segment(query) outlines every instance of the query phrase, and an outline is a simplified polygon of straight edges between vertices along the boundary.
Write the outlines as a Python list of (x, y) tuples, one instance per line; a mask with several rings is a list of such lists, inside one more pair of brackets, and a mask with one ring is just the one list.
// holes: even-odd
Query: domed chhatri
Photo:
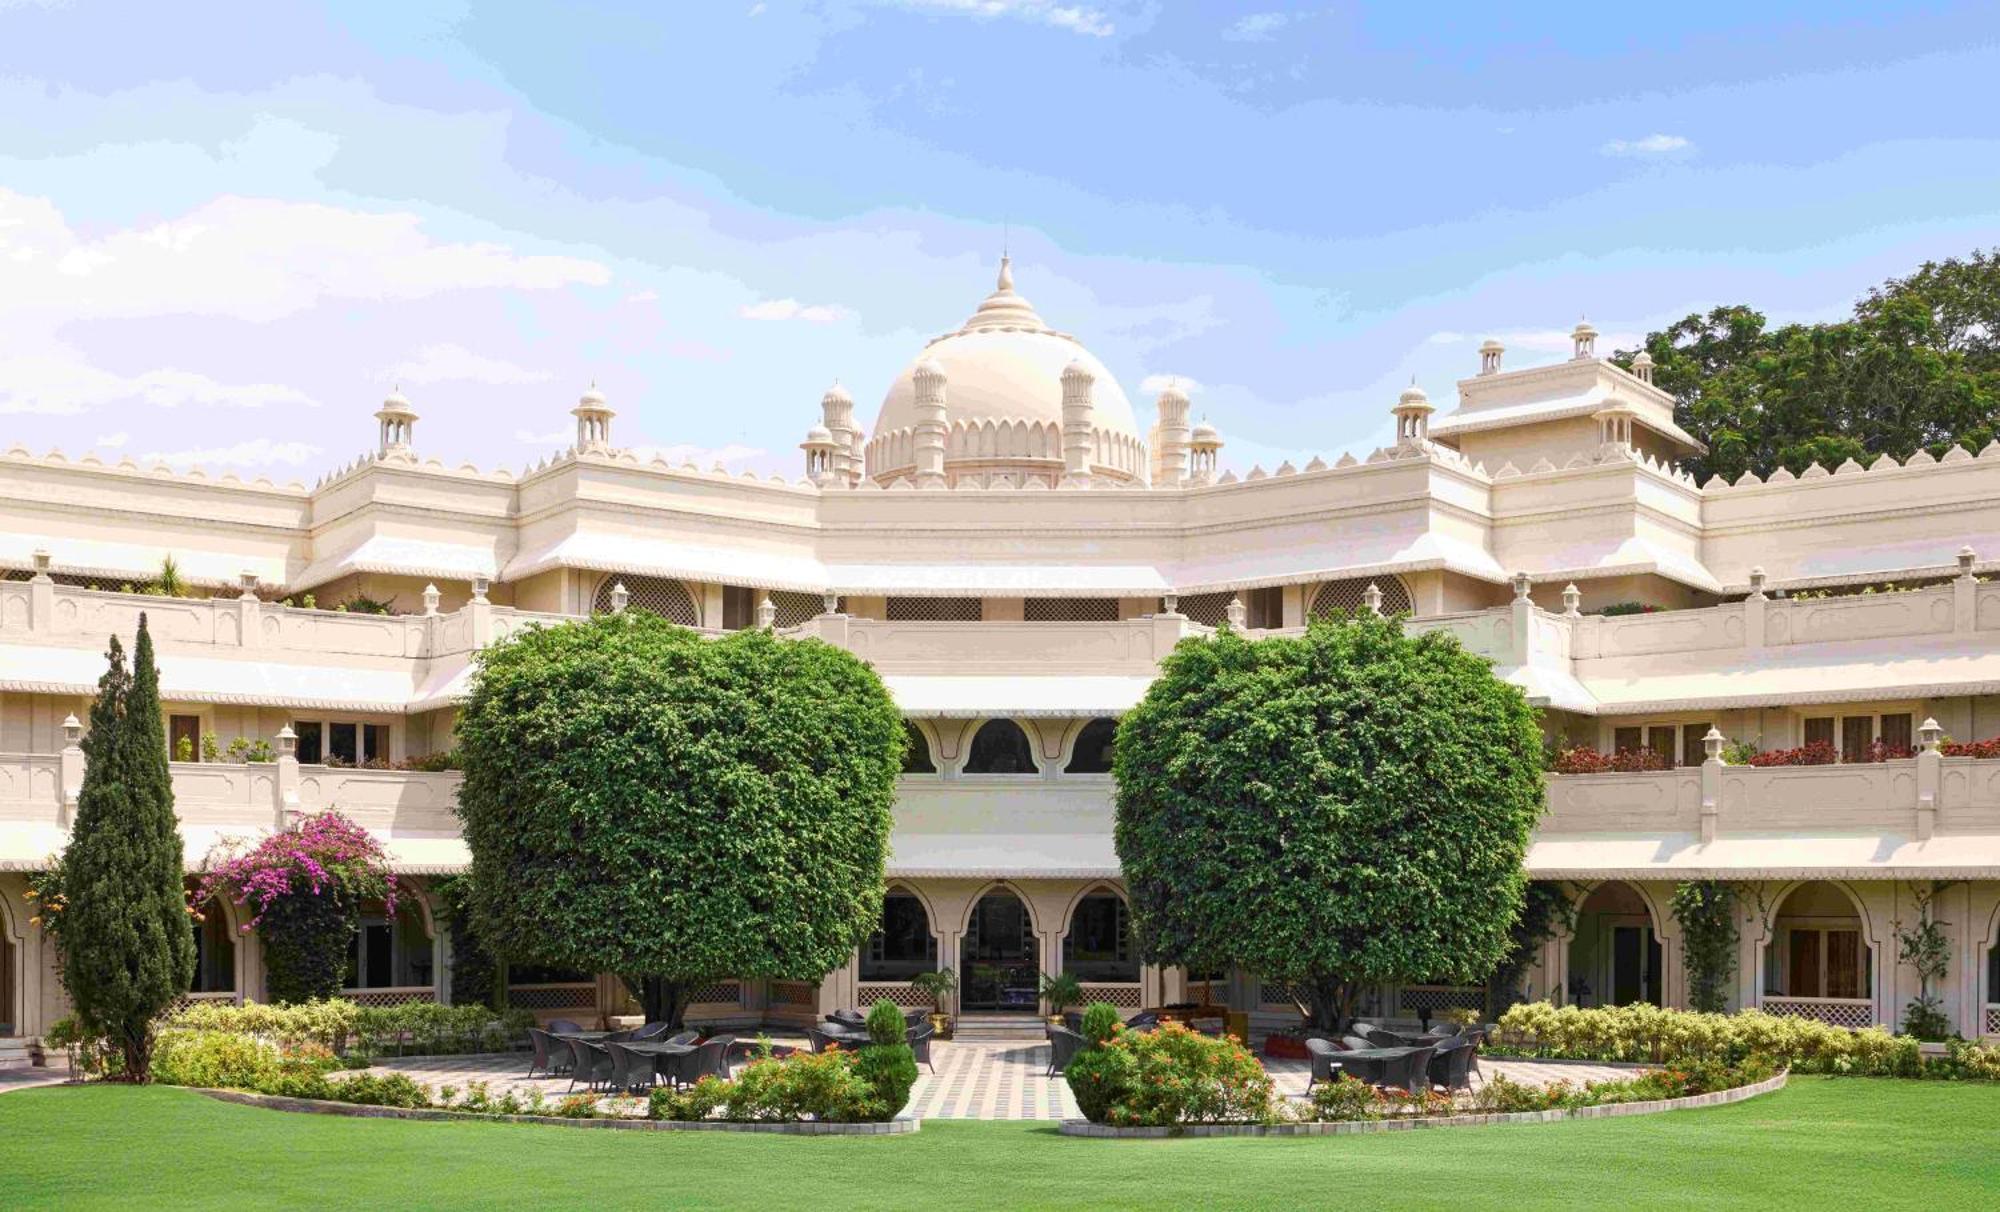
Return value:
[[(1050, 329), (1028, 300), (1015, 291), (1010, 260), (1003, 256), (996, 287), (958, 330), (931, 341), (891, 384), (865, 447), (865, 474), (883, 484), (924, 474), (919, 472), (920, 427), (927, 419), (922, 404), (932, 396), (920, 390), (919, 377), (938, 380), (920, 386), (944, 388), (946, 434), (943, 475), (952, 483), (963, 477), (1006, 473), (1019, 482), (1033, 477), (1056, 485), (1065, 474), (1064, 377), (1088, 376), (1088, 475), (1115, 482), (1145, 483), (1148, 455), (1130, 403), (1113, 374), (1072, 336)], [(1080, 415), (1073, 396), (1070, 420), (1074, 429)]]

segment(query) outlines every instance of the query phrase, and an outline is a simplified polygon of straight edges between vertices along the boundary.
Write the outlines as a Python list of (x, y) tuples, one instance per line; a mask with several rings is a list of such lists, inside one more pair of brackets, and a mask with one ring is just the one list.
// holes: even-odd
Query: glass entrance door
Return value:
[(1013, 893), (998, 889), (982, 898), (975, 906), (963, 941), (960, 1004), (963, 1011), (1014, 1011), (1035, 1012), (1039, 1007), (1038, 970), (1034, 929), (1025, 905)]
[(1650, 927), (1630, 926), (1614, 926), (1612, 934), (1612, 1005), (1626, 1005), (1641, 1002), (1659, 1005), (1661, 1000), (1661, 948)]

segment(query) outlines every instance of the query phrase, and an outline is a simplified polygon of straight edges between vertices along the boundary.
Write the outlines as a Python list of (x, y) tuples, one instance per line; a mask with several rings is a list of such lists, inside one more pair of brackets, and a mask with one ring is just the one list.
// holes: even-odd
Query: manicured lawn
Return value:
[(46, 1208), (502, 1207), (753, 1207), (760, 1208), (1159, 1207), (1570, 1208), (1588, 1207), (1789, 1208), (1990, 1208), (2000, 1192), (2000, 1086), (1799, 1078), (1786, 1091), (1737, 1106), (1630, 1119), (1335, 1138), (1118, 1142), (1060, 1138), (1050, 1125), (930, 1121), (915, 1137), (862, 1139), (596, 1132), (504, 1124), (414, 1123), (291, 1114), (227, 1105), (176, 1089), (47, 1088), (0, 1095), (0, 1206)]

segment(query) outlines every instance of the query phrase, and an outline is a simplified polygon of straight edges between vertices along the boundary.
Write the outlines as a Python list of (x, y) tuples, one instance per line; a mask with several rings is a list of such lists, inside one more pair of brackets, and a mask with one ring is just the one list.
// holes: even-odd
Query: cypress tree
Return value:
[(118, 639), (113, 636), (84, 748), (88, 764), (69, 843), (63, 856), (66, 905), (62, 938), (64, 981), (79, 1018), (121, 1051), (127, 1080), (148, 1081), (155, 1019), (191, 987), (196, 951), (184, 891), (184, 852), (174, 810), (153, 645), (142, 613), (129, 674)]

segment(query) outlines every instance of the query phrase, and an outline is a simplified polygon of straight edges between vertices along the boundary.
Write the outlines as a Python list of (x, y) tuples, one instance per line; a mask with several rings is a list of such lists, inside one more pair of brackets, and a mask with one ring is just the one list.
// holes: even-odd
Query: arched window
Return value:
[(622, 582), (628, 594), (628, 608), (646, 610), (677, 624), (691, 627), (700, 626), (699, 610), (686, 585), (677, 580), (652, 577), (612, 574), (602, 579), (597, 587), (593, 602), (593, 613), (608, 613), (613, 609), (612, 596), (614, 588)]
[(920, 973), (934, 970), (937, 965), (937, 942), (932, 932), (927, 912), (918, 897), (892, 889), (885, 897), (879, 929), (866, 941), (860, 956), (860, 979), (864, 981), (905, 981)]
[(1018, 724), (1010, 720), (989, 720), (975, 734), (964, 771), (969, 774), (1033, 774), (1039, 771), (1026, 734)]
[(1325, 618), (1348, 612), (1366, 609), (1366, 595), (1369, 584), (1374, 584), (1382, 594), (1381, 610), (1385, 616), (1412, 612), (1412, 602), (1406, 586), (1397, 576), (1387, 575), (1375, 577), (1363, 577), (1322, 583), (1313, 595), (1309, 618)]
[(1140, 965), (1127, 907), (1122, 898), (1110, 892), (1098, 892), (1083, 897), (1075, 907), (1062, 945), (1063, 971), (1086, 983), (1137, 983), (1140, 978)]
[(1070, 762), (1065, 768), (1065, 773), (1078, 774), (1106, 774), (1111, 772), (1117, 721), (1107, 718), (1099, 718), (1091, 721), (1084, 726), (1074, 745)]
[(901, 772), (905, 774), (935, 774), (936, 769), (925, 734), (915, 723), (906, 719), (903, 723), (906, 743)]

